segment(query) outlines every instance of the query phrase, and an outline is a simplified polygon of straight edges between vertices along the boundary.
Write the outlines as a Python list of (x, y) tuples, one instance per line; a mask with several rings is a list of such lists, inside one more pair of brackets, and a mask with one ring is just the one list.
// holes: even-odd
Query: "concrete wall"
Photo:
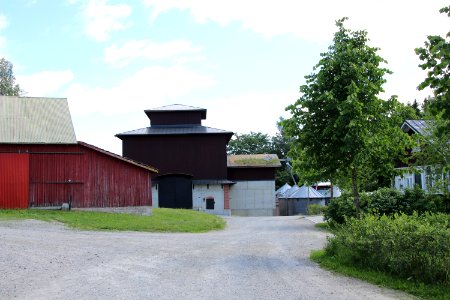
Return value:
[(159, 206), (159, 199), (158, 194), (157, 185), (152, 185), (152, 207), (154, 207), (158, 208)]
[(275, 208), (275, 180), (268, 180), (266, 181), (239, 181), (230, 187), (230, 207), (232, 215), (241, 216), (273, 216)]
[[(224, 189), (222, 185), (215, 185), (209, 184), (211, 185), (194, 185), (193, 194), (193, 209), (203, 211), (209, 213), (220, 215), (230, 215), (230, 210), (224, 208)], [(206, 210), (206, 197), (213, 197), (215, 202), (214, 206), (214, 210)]]
[[(194, 185), (193, 194), (193, 210), (197, 210), (202, 211), (213, 214), (220, 215), (230, 215), (230, 209), (224, 209), (224, 190), (222, 185)], [(156, 186), (152, 186), (152, 201), (153, 207), (159, 207), (158, 192)], [(214, 210), (206, 210), (206, 197), (213, 197), (215, 202)]]

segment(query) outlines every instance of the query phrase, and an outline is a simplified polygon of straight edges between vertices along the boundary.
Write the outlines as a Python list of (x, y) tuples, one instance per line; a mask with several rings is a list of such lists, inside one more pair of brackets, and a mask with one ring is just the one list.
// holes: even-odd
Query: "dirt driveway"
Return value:
[(223, 299), (409, 299), (406, 295), (333, 274), (320, 268), (308, 259), (310, 250), (321, 248), (326, 240), (325, 234), (315, 228), (313, 222), (296, 217), (260, 217), (246, 218), (232, 217), (227, 219), (228, 225), (226, 230), (201, 234), (162, 234), (127, 232), (94, 232), (71, 230), (60, 225), (34, 221), (0, 221), (0, 299)]

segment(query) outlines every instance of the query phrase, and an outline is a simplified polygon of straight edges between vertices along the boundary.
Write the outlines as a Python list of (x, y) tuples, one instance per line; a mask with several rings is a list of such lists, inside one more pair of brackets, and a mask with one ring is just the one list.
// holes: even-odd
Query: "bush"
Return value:
[(450, 194), (446, 193), (448, 194), (439, 194), (427, 195), (425, 196), (426, 200), (427, 201), (431, 203), (435, 208), (437, 212), (440, 212), (450, 214)]
[(450, 216), (445, 214), (433, 214), (426, 213), (422, 215), (415, 213), (411, 216), (403, 214), (396, 214), (392, 217), (371, 215), (365, 215), (360, 219), (348, 219), (345, 226), (338, 226), (334, 237), (329, 238), (326, 250), (327, 255), (333, 256), (347, 264), (370, 268), (371, 269), (384, 271), (393, 275), (408, 279), (414, 279), (424, 282), (442, 282), (446, 284), (450, 283), (450, 232), (449, 228), (450, 222)]
[(307, 214), (310, 215), (320, 215), (324, 213), (326, 211), (327, 207), (323, 205), (317, 204), (309, 204), (307, 207)]
[[(397, 190), (390, 188), (382, 188), (369, 194), (361, 193), (360, 206), (362, 212), (367, 213), (381, 215), (392, 215), (396, 213), (404, 213), (410, 215), (417, 211), (420, 215), (426, 212), (439, 212), (448, 213), (449, 207), (449, 202), (448, 195), (426, 195), (422, 189), (416, 187), (412, 189), (406, 189), (403, 193)], [(330, 203), (324, 218), (329, 222), (341, 224), (345, 222), (345, 218), (350, 218), (356, 214), (353, 202), (353, 195), (345, 193), (338, 198), (333, 199)]]
[(345, 218), (349, 218), (356, 215), (356, 213), (353, 201), (353, 196), (347, 193), (343, 193), (340, 197), (330, 200), (327, 210), (325, 212), (324, 218), (327, 222), (332, 223), (336, 223), (341, 224), (345, 222)]
[(403, 196), (401, 192), (397, 190), (389, 188), (382, 188), (372, 193), (368, 197), (368, 203), (367, 207), (366, 212), (390, 215), (391, 215), (397, 212), (403, 211), (403, 207), (406, 205), (403, 202)]
[[(324, 214), (324, 218), (327, 222), (340, 224), (344, 223), (346, 218), (350, 218), (356, 216), (356, 212), (353, 200), (353, 195), (349, 193), (343, 193), (340, 197), (332, 199), (329, 204)], [(368, 195), (364, 193), (361, 193), (360, 198), (360, 207), (362, 211), (366, 210), (368, 203)]]

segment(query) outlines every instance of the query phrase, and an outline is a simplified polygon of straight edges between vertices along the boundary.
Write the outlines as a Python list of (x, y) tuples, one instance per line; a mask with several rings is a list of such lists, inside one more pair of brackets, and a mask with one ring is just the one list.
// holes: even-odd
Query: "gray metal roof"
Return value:
[(173, 111), (207, 111), (205, 110), (207, 109), (190, 106), (179, 104), (171, 104), (173, 105), (169, 105), (151, 109), (145, 110), (146, 111), (158, 112)]
[(147, 110), (144, 111), (149, 118), (154, 113), (163, 113), (184, 112), (199, 112), (201, 113), (201, 117), (202, 119), (206, 119), (207, 110), (203, 108), (201, 108), (190, 106), (179, 104), (171, 104), (173, 105), (169, 105)]
[(288, 196), (288, 198), (300, 199), (317, 198), (324, 198), (324, 196), (316, 190), (310, 187), (306, 186), (301, 186), (300, 188), (293, 193)]
[(69, 144), (76, 144), (77, 142), (67, 100), (63, 98), (42, 98), (28, 97), (0, 96), (0, 143), (28, 143), (32, 144), (36, 143)]
[(281, 196), (285, 194), (285, 192), (292, 188), (288, 183), (285, 183), (284, 185), (277, 190), (276, 191), (276, 196)]
[(289, 189), (284, 192), (284, 194), (280, 195), (280, 198), (287, 198), (294, 193), (299, 189), (299, 186), (296, 184)]
[(154, 126), (138, 129), (117, 134), (116, 133), (116, 137), (127, 136), (153, 135), (180, 135), (203, 134), (226, 134), (231, 136), (233, 133), (229, 131), (222, 130), (203, 126), (196, 125), (194, 126)]
[(430, 133), (430, 128), (429, 123), (433, 121), (425, 120), (406, 120), (401, 127), (403, 131), (407, 132), (409, 128), (410, 129), (417, 133), (421, 135), (429, 135)]

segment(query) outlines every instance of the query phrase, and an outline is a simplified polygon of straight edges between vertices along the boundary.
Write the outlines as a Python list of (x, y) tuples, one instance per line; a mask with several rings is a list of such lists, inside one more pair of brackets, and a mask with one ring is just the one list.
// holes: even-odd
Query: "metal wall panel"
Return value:
[(0, 153), (0, 209), (28, 208), (29, 188), (28, 182), (29, 178), (29, 154), (4, 153)]

